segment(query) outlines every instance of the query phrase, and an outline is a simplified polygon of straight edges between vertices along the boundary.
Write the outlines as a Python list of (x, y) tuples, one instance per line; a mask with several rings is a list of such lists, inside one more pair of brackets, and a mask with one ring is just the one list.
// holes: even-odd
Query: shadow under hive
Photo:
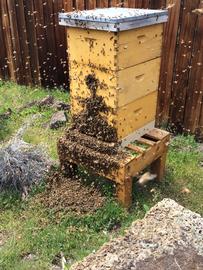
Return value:
[[(59, 155), (62, 167), (68, 171), (71, 163), (80, 164), (97, 173), (115, 181), (117, 185), (118, 198), (125, 206), (129, 206), (131, 201), (131, 194), (132, 178), (142, 169), (158, 159), (160, 167), (156, 165), (158, 177), (162, 178), (164, 166), (161, 156), (165, 156), (169, 134), (166, 132), (154, 129), (161, 55), (163, 25), (167, 20), (167, 11), (120, 8), (106, 8), (79, 12), (63, 13), (59, 14), (59, 24), (68, 27), (67, 32), (71, 86), (71, 103), (72, 125), (63, 137), (59, 140), (58, 147)], [(130, 169), (129, 164), (133, 159), (142, 164), (135, 169)], [(143, 144), (143, 148), (137, 145)]]

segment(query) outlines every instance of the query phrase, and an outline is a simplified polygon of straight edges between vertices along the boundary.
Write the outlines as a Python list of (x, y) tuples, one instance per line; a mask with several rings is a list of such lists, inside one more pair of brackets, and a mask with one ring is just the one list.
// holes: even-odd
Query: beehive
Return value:
[(99, 97), (107, 108), (102, 110), (99, 113), (105, 120), (110, 128), (115, 131), (116, 136), (111, 138), (112, 141), (121, 141), (124, 145), (144, 134), (150, 129), (154, 127), (157, 101), (158, 86), (160, 69), (163, 29), (163, 25), (167, 18), (167, 11), (161, 10), (151, 10), (120, 8), (107, 8), (79, 12), (63, 13), (59, 13), (59, 24), (67, 27), (68, 57), (70, 69), (71, 109), (72, 115), (77, 117), (87, 109), (85, 101)]

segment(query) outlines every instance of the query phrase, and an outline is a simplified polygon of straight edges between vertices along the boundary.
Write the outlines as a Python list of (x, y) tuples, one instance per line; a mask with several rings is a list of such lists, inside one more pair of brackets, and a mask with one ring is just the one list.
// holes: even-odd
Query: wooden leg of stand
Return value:
[(129, 208), (131, 206), (132, 202), (132, 177), (126, 177), (123, 182), (122, 184), (117, 184), (116, 188), (117, 198), (120, 203), (126, 208)]
[(160, 181), (163, 179), (165, 172), (165, 166), (166, 162), (167, 150), (162, 154), (162, 156), (160, 157), (151, 164), (151, 170), (153, 174), (157, 174), (157, 180)]

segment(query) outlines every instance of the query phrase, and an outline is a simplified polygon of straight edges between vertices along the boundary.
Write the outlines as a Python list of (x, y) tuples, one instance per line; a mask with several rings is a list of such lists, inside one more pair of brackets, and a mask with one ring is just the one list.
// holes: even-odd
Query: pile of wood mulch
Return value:
[(54, 210), (54, 212), (62, 212), (64, 213), (73, 212), (77, 214), (87, 214), (95, 212), (98, 208), (102, 207), (105, 201), (105, 196), (104, 198), (96, 187), (89, 185), (88, 186), (83, 183), (84, 181), (77, 176), (71, 178), (64, 175), (61, 172), (57, 171), (51, 174), (47, 179), (47, 184), (46, 188), (44, 192), (37, 195), (37, 201), (41, 203), (46, 207)]

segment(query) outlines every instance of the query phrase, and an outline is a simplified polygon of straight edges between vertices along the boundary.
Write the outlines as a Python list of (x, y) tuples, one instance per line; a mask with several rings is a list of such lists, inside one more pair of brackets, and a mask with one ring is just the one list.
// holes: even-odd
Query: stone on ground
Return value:
[(49, 95), (47, 96), (38, 102), (38, 106), (43, 107), (48, 107), (54, 104), (54, 97)]
[(70, 104), (68, 103), (63, 102), (59, 101), (56, 101), (53, 105), (53, 107), (57, 109), (59, 111), (64, 110), (65, 111), (69, 111), (70, 109)]
[(55, 113), (54, 113), (51, 119), (50, 124), (50, 128), (52, 129), (56, 129), (64, 125), (67, 121), (66, 113), (63, 111), (59, 111)]

